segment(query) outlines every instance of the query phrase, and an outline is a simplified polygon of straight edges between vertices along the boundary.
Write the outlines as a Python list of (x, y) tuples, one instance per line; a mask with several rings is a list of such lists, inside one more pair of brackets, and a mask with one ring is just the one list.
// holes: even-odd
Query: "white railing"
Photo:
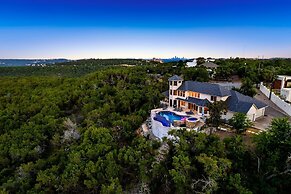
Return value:
[[(272, 92), (271, 97), (271, 101), (275, 103), (276, 105), (290, 116), (291, 116), (291, 104), (288, 103), (283, 100)], [(260, 85), (260, 90), (265, 96), (269, 98), (270, 94), (270, 90), (265, 86), (264, 86), (262, 82)]]

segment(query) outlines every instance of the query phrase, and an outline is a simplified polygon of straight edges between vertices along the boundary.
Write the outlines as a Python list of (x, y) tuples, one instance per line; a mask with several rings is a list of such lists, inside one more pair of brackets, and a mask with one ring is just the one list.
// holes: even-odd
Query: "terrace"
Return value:
[(179, 110), (174, 108), (169, 107), (167, 108), (163, 108), (155, 109), (151, 111), (151, 117), (152, 133), (157, 137), (161, 139), (164, 137), (169, 137), (168, 133), (171, 129), (175, 129), (186, 128), (186, 129), (191, 130), (200, 131), (201, 127), (204, 126), (204, 118), (203, 118), (196, 114), (193, 114), (193, 112), (187, 112)]

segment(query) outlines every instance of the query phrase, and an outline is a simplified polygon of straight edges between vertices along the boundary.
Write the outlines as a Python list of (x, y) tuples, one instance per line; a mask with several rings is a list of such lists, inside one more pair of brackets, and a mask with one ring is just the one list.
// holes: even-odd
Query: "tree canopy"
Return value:
[[(290, 165), (291, 142), (290, 137), (291, 126), (287, 119), (275, 119), (267, 131), (255, 136), (253, 149), (248, 147), (241, 136), (234, 136), (223, 139), (216, 135), (195, 132), (182, 129), (171, 132), (173, 138), (158, 141), (140, 136), (137, 130), (149, 116), (151, 109), (158, 107), (162, 97), (161, 92), (168, 89), (168, 79), (173, 73), (192, 76), (195, 81), (199, 74), (192, 75), (181, 64), (173, 63), (160, 64), (137, 60), (97, 60), (76, 61), (49, 67), (30, 67), (0, 69), (0, 129), (0, 193), (169, 193), (289, 193), (291, 188)], [(223, 108), (215, 108), (214, 126), (218, 126)], [(252, 73), (243, 68), (239, 73)], [(284, 67), (285, 62), (275, 62)], [(122, 66), (126, 63), (136, 66)]]

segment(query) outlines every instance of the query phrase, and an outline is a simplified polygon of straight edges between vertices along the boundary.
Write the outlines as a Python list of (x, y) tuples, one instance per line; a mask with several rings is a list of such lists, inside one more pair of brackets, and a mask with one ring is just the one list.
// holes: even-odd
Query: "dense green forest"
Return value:
[[(207, 71), (203, 68), (186, 69), (183, 62), (162, 64), (148, 63), (140, 60), (118, 61), (84, 60), (45, 67), (22, 67), (0, 68), (0, 190), (4, 193), (184, 193), (288, 193), (291, 188), (291, 124), (285, 119), (274, 120), (268, 131), (255, 136), (251, 145), (246, 144), (241, 134), (229, 138), (221, 139), (216, 135), (210, 135), (183, 130), (173, 131), (174, 140), (157, 141), (138, 135), (137, 130), (149, 115), (149, 111), (159, 105), (161, 94), (168, 86), (167, 78), (173, 74), (182, 74), (190, 80), (209, 81)], [(120, 64), (136, 65), (132, 67), (121, 67)], [(222, 66), (228, 66), (230, 62), (221, 61)], [(230, 74), (239, 74), (233, 70)]]
[(237, 75), (243, 78), (249, 78), (255, 83), (262, 81), (268, 82), (272, 82), (277, 75), (291, 75), (291, 59), (262, 59), (258, 60), (254, 59), (234, 58), (230, 59), (219, 59), (215, 61), (219, 66), (216, 73), (216, 79), (229, 79), (229, 77), (233, 75)]

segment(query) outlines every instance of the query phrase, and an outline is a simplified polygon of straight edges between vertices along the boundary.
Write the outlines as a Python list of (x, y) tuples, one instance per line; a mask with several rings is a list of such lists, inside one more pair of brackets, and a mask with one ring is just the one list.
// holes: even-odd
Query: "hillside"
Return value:
[[(137, 193), (196, 193), (287, 193), (290, 189), (290, 164), (291, 126), (286, 119), (274, 120), (269, 132), (262, 133), (254, 137), (254, 148), (250, 149), (243, 141), (239, 134), (222, 140), (217, 135), (208, 135), (194, 131), (178, 130), (173, 132), (174, 141), (168, 140), (161, 142), (138, 135), (136, 131), (148, 117), (150, 110), (158, 106), (162, 97), (161, 92), (167, 90), (169, 76), (177, 72), (194, 79), (205, 80), (209, 79), (206, 70), (201, 68), (188, 70), (178, 64), (151, 64), (138, 60), (84, 60), (42, 68), (16, 67), (0, 69), (0, 189), (2, 193)], [(136, 65), (134, 66), (119, 66), (123, 64)]]

